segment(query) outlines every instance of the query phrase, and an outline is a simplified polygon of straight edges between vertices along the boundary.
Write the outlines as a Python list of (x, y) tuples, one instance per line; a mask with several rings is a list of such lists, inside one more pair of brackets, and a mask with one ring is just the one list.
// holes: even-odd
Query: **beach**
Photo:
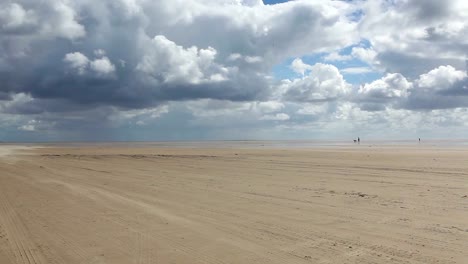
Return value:
[(110, 263), (114, 264), (141, 263), (420, 263), (468, 263), (468, 146), (453, 146), (406, 144), (394, 145), (344, 145), (336, 144), (288, 147), (283, 144), (262, 143), (248, 144), (227, 143), (191, 144), (182, 142), (162, 144), (141, 143), (113, 144), (50, 144), (37, 147), (0, 146), (0, 264), (27, 263)]

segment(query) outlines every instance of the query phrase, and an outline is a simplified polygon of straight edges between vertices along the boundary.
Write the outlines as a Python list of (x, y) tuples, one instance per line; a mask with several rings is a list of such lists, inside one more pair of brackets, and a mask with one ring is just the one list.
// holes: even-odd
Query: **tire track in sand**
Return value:
[(0, 224), (2, 225), (10, 246), (10, 249), (14, 256), (17, 264), (45, 264), (47, 263), (40, 250), (31, 240), (27, 230), (20, 218), (8, 202), (9, 201), (4, 192), (0, 192)]

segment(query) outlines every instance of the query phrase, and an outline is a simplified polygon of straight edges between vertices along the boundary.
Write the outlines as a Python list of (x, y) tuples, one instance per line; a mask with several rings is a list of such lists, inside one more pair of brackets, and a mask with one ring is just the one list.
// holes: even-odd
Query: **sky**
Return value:
[(262, 0), (5, 0), (0, 2), (0, 141), (112, 141), (290, 139), (348, 140), (356, 137), (378, 139), (445, 138), (468, 138), (468, 2), (464, 0), (441, 1), (437, 0), (298, 0), (294, 1)]

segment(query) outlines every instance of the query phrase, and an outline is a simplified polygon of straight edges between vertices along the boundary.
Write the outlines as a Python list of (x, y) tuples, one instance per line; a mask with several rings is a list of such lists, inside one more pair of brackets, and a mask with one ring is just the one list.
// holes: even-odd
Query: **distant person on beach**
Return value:
[(421, 139), (419, 137), (419, 143), (421, 143)]
[(360, 139), (359, 136), (357, 142), (358, 140), (358, 144), (360, 144)]

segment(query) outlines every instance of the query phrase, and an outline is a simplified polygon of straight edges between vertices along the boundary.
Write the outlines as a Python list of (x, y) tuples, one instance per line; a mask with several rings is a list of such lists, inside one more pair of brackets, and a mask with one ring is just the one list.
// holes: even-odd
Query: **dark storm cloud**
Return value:
[(401, 9), (408, 9), (412, 11), (418, 19), (425, 22), (434, 20), (443, 19), (451, 15), (452, 4), (448, 1), (430, 0), (413, 0), (407, 2)]
[(440, 87), (430, 87), (429, 89), (425, 88), (418, 87), (418, 89), (412, 90), (409, 96), (406, 100), (401, 103), (401, 106), (407, 109), (414, 110), (423, 110), (444, 109), (448, 109), (462, 107), (468, 107), (468, 77), (465, 77), (464, 79), (456, 81), (448, 87), (445, 87), (441, 89), (437, 89)]
[(10, 100), (11, 98), (11, 94), (6, 93), (4, 92), (0, 92), (0, 100)]
[(449, 88), (443, 91), (439, 92), (440, 95), (445, 96), (468, 96), (468, 77), (467, 77), (462, 80), (456, 82)]
[(439, 96), (429, 93), (416, 92), (411, 95), (413, 95), (406, 100), (401, 103), (400, 107), (404, 109), (413, 110), (425, 110), (446, 109), (450, 109), (462, 107), (468, 107), (468, 97), (450, 96)]
[(377, 102), (375, 103), (363, 103), (359, 105), (360, 109), (364, 111), (373, 112), (383, 111), (386, 110), (386, 102)]

